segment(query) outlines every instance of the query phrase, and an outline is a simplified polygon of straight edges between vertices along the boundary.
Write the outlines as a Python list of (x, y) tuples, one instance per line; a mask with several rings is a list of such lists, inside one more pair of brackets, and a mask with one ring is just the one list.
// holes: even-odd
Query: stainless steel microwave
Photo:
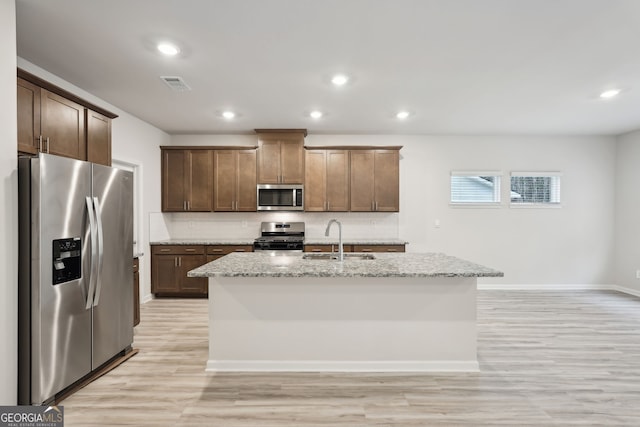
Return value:
[(304, 202), (303, 185), (291, 184), (259, 184), (257, 187), (257, 211), (300, 211), (304, 210)]

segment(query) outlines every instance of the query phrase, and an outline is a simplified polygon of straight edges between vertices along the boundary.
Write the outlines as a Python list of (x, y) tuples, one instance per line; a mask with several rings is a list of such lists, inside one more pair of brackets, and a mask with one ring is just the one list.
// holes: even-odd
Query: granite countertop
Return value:
[(441, 253), (374, 253), (375, 259), (371, 260), (347, 259), (343, 262), (332, 260), (303, 259), (302, 254), (293, 256), (272, 256), (263, 252), (233, 253), (188, 272), (188, 277), (502, 277), (503, 273), (499, 271), (458, 258)]
[[(396, 238), (343, 238), (343, 244), (346, 245), (405, 245), (409, 242)], [(337, 245), (339, 242), (337, 237), (317, 237), (313, 238), (309, 237), (305, 237), (305, 245)]]
[(150, 245), (253, 245), (255, 238), (202, 238), (198, 239), (171, 239), (158, 241), (154, 241), (150, 242)]
[[(179, 239), (170, 239), (150, 242), (150, 245), (253, 245), (255, 238), (217, 238)], [(348, 245), (404, 245), (409, 243), (405, 241), (395, 238), (349, 238), (343, 240), (343, 244)], [(304, 245), (338, 245), (338, 239), (329, 237), (317, 237), (315, 238), (305, 238)]]

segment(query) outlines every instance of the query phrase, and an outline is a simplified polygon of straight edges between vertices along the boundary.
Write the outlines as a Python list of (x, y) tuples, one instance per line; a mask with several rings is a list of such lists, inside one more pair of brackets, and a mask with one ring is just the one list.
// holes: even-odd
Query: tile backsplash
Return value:
[[(314, 238), (323, 237), (328, 221), (333, 218), (339, 219), (343, 226), (343, 237), (350, 238), (398, 238), (398, 213), (362, 212), (320, 212), (316, 213), (308, 212), (301, 213), (293, 212), (200, 213), (154, 213), (150, 214), (150, 240), (155, 241), (170, 238), (182, 239), (199, 238), (256, 238), (259, 234), (261, 221), (300, 221), (305, 222), (306, 230), (306, 236)], [(337, 230), (331, 229), (331, 235), (337, 235)]]

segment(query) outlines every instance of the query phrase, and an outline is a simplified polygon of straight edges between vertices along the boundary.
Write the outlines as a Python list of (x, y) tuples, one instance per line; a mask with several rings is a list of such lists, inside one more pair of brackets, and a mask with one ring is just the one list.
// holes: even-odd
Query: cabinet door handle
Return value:
[(328, 201), (326, 203), (327, 207), (326, 208), (328, 212), (330, 209), (330, 202)]
[(187, 210), (190, 211), (190, 201), (188, 201), (186, 202), (187, 208)]
[(46, 153), (50, 153), (50, 140), (48, 136), (46, 139)]
[(378, 202), (376, 202), (378, 201), (374, 202), (374, 210), (377, 211), (378, 209)]
[(310, 251), (312, 252), (322, 252), (322, 249), (318, 248), (315, 248)]
[(195, 249), (191, 248), (187, 248), (186, 250), (185, 248), (185, 252), (195, 252)]
[(362, 252), (372, 252), (372, 249), (368, 248), (364, 248), (363, 247)]
[(178, 265), (180, 268), (182, 264), (181, 260), (181, 257), (178, 257)]
[(223, 250), (224, 249), (216, 248), (212, 248), (214, 249), (209, 249), (213, 252), (222, 252)]
[(387, 252), (397, 252), (397, 249), (393, 248), (389, 248), (388, 250), (387, 248)]
[(159, 252), (170, 252), (171, 250), (172, 249), (163, 248), (159, 250), (161, 251)]
[(178, 257), (175, 257), (174, 260), (174, 267), (178, 267)]
[(187, 210), (186, 205), (186, 201), (183, 201), (183, 211), (186, 211)]
[(42, 152), (43, 148), (42, 147), (42, 135), (39, 135), (38, 140), (38, 148), (37, 148), (39, 152)]

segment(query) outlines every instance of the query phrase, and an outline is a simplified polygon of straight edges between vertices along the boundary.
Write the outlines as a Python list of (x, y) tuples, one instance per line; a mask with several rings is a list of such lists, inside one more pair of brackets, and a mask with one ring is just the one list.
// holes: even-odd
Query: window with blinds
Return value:
[(561, 202), (561, 173), (555, 172), (512, 172), (510, 179), (511, 198), (510, 199), (512, 206), (540, 206), (559, 207)]
[(469, 206), (486, 206), (499, 205), (501, 200), (500, 195), (501, 173), (493, 171), (452, 171), (450, 179), (450, 202), (452, 205)]

